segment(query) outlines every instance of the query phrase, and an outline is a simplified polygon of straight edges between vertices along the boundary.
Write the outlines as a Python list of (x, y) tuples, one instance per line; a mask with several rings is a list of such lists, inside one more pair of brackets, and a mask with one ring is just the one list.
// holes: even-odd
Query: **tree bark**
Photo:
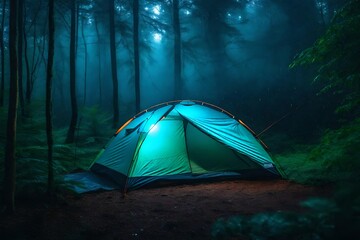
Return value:
[[(34, 19), (33, 36), (33, 45), (32, 58), (30, 75), (28, 79), (27, 78), (26, 91), (26, 98), (28, 103), (32, 102), (31, 101), (31, 98), (33, 86), (34, 80), (34, 76), (36, 69), (37, 64), (36, 62), (35, 64), (36, 46), (36, 40), (37, 36), (36, 31), (36, 18)], [(37, 62), (38, 62), (39, 57), (36, 61)]]
[(48, 51), (47, 73), (46, 84), (46, 130), (48, 150), (48, 196), (52, 199), (54, 195), (54, 183), (53, 162), (53, 142), (52, 127), (53, 129), (52, 122), (52, 82), (53, 74), (52, 72), (54, 56), (54, 34), (55, 30), (54, 17), (54, 0), (49, 0), (48, 19), (49, 28)]
[(133, 34), (134, 54), (134, 68), (135, 80), (134, 78), (135, 84), (135, 101), (136, 113), (140, 112), (140, 66), (139, 45), (139, 0), (133, 0)]
[(23, 14), (24, 4), (24, 0), (18, 0), (18, 30), (18, 40), (17, 44), (18, 44), (17, 48), (18, 54), (18, 87), (20, 108), (21, 112), (21, 116), (25, 116), (25, 104), (23, 90), (23, 66), (22, 62), (23, 50), (23, 42), (24, 22)]
[[(45, 44), (44, 40), (43, 48), (37, 47), (37, 18), (39, 14), (42, 9), (43, 4), (42, 3), (43, 0), (33, 1), (38, 5), (34, 13), (33, 13), (30, 25), (27, 30), (25, 24), (24, 25), (23, 37), (24, 51), (24, 56), (26, 71), (26, 87), (22, 90), (25, 94), (25, 105), (31, 103), (32, 92), (34, 83), (36, 79), (36, 75), (39, 70), (39, 66), (41, 62), (41, 56), (40, 52), (44, 52)], [(33, 49), (29, 56), (28, 47), (29, 42), (28, 39), (28, 31), (29, 33), (32, 27), (33, 31), (32, 35), (33, 39), (32, 45), (33, 43)], [(24, 18), (26, 21), (27, 17), (26, 7), (24, 9)], [(39, 53), (36, 58), (36, 49), (39, 48)], [(44, 24), (44, 37), (46, 29), (47, 24)]]
[(4, 72), (5, 68), (4, 64), (5, 58), (4, 50), (5, 52), (4, 43), (4, 36), (3, 38), (4, 30), (5, 13), (6, 5), (6, 0), (3, 0), (2, 5), (2, 16), (1, 21), (0, 38), (0, 42), (1, 60), (1, 75), (0, 94), (0, 107), (3, 107), (4, 105), (4, 94), (5, 88), (4, 90), (5, 82), (5, 77)]
[(179, 7), (179, 0), (173, 0), (173, 21), (174, 43), (174, 93), (175, 99), (181, 99), (183, 94), (182, 90), (183, 90), (182, 76), (181, 47), (181, 30), (180, 26)]
[(76, 93), (76, 84), (75, 73), (76, 69), (75, 60), (75, 53), (76, 49), (75, 42), (75, 32), (76, 18), (75, 14), (76, 8), (76, 0), (71, 0), (71, 20), (70, 53), (70, 91), (71, 103), (72, 113), (71, 120), (67, 135), (66, 143), (73, 143), (75, 139), (75, 132), (77, 123), (78, 115), (78, 111)]
[(115, 38), (115, 6), (114, 1), (116, 0), (109, 0), (109, 24), (110, 30), (109, 28), (110, 36), (110, 45), (111, 63), (111, 67), (113, 86), (113, 109), (114, 113), (113, 118), (113, 128), (117, 128), (118, 127), (119, 117), (118, 94), (118, 88), (117, 67), (116, 55)]
[[(26, 69), (26, 84), (25, 99), (27, 104), (30, 104), (31, 100), (31, 97), (29, 89), (30, 89), (30, 68), (28, 54), (28, 43), (26, 31), (23, 32), (24, 42), (24, 54)], [(25, 17), (26, 19), (26, 15), (25, 13)], [(25, 11), (27, 10), (25, 9), (24, 9)]]
[(15, 210), (15, 203), (14, 199), (15, 195), (16, 173), (16, 159), (15, 155), (16, 139), (16, 127), (18, 100), (18, 63), (16, 46), (17, 44), (17, 20), (18, 14), (17, 10), (18, 6), (18, 0), (11, 0), (10, 3), (9, 31), (9, 43), (10, 65), (10, 86), (9, 105), (8, 109), (7, 130), (7, 136), (5, 149), (4, 182), (4, 201), (7, 213), (13, 213)]
[[(79, 29), (78, 31), (79, 26), (79, 22), (80, 14), (79, 15), (80, 9), (80, 4), (77, 4), (76, 6), (76, 10), (75, 14), (76, 18), (75, 29), (75, 55), (77, 55), (78, 47), (78, 43), (79, 39), (78, 37)], [(75, 2), (78, 0), (74, 0)]]
[(84, 96), (83, 103), (84, 107), (86, 103), (86, 99), (87, 83), (87, 68), (88, 62), (87, 58), (88, 56), (87, 45), (86, 38), (84, 32), (84, 18), (82, 18), (81, 25), (81, 31), (83, 40), (85, 56), (84, 57), (85, 61), (84, 62)]
[(99, 94), (99, 105), (101, 109), (102, 101), (102, 91), (101, 74), (101, 50), (100, 39), (100, 35), (99, 33), (97, 19), (95, 19), (95, 25), (96, 31), (98, 42), (98, 60), (98, 76)]

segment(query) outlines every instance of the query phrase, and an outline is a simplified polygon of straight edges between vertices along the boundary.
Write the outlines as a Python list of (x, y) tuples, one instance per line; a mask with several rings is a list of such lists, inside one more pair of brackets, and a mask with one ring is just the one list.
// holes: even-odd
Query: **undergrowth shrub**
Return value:
[(267, 240), (273, 239), (282, 240), (292, 239), (294, 240), (349, 239), (359, 235), (360, 193), (351, 187), (341, 195), (337, 195), (334, 199), (316, 198), (311, 198), (299, 204), (307, 211), (302, 213), (278, 211), (279, 212), (268, 212), (247, 216), (235, 216), (227, 219), (221, 218), (216, 221), (212, 228), (212, 238), (221, 240), (232, 239)]
[[(46, 139), (44, 106), (40, 103), (35, 102), (28, 107), (29, 116), (18, 118), (16, 145), (16, 164), (17, 168), (16, 187), (16, 196), (21, 198), (32, 199), (38, 199), (45, 196), (47, 189), (48, 166), (47, 155), (48, 148)], [(77, 129), (75, 144), (64, 144), (68, 128), (58, 128), (54, 127), (53, 132), (54, 145), (53, 146), (53, 164), (55, 180), (55, 188), (58, 193), (65, 191), (71, 191), (70, 184), (78, 184), (71, 182), (64, 181), (64, 174), (79, 169), (87, 169), (93, 161), (98, 153), (112, 135), (111, 125), (109, 116), (101, 111), (97, 107), (87, 108), (82, 111), (82, 120)], [(6, 140), (6, 110), (2, 108), (0, 111), (0, 145), (5, 146)], [(0, 148), (0, 193), (2, 188), (4, 169), (4, 155), (5, 147)]]
[(360, 143), (360, 118), (350, 123), (338, 129), (325, 131), (319, 143), (311, 146), (299, 146), (296, 152), (276, 156), (277, 161), (281, 166), (288, 178), (296, 182), (311, 184), (334, 184), (335, 189), (333, 198), (311, 198), (299, 204), (305, 210), (301, 212), (266, 212), (248, 216), (234, 216), (226, 219), (221, 217), (212, 225), (212, 239), (235, 239), (266, 240), (275, 239), (279, 240), (286, 239), (304, 240), (339, 239), (353, 239), (353, 236), (359, 236), (360, 232), (360, 153), (359, 149)]
[(281, 165), (286, 174), (287, 178), (301, 183), (312, 184), (335, 183), (345, 181), (352, 181), (356, 178), (358, 178), (358, 173), (360, 170), (360, 153), (359, 149), (360, 143), (360, 117), (352, 122), (334, 130), (326, 130), (318, 144), (304, 146), (304, 145), (298, 147), (295, 151), (276, 155), (277, 162)]

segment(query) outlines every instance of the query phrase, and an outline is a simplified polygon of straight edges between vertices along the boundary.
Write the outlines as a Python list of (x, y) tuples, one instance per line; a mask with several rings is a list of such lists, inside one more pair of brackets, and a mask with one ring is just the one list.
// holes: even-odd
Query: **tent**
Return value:
[(109, 180), (110, 188), (115, 186), (126, 191), (150, 185), (167, 183), (192, 182), (217, 179), (239, 178), (279, 177), (280, 175), (272, 159), (250, 129), (241, 121), (236, 119), (232, 114), (216, 106), (203, 102), (186, 100), (188, 101), (173, 101), (157, 105), (146, 110), (133, 117), (122, 126), (100, 153), (90, 168), (92, 172)]

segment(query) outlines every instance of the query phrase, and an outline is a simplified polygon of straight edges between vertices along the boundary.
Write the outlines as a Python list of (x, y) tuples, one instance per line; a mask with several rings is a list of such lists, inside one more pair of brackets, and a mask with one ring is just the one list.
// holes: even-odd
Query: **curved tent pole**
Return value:
[[(207, 106), (220, 111), (226, 114), (235, 120), (235, 116), (229, 112), (220, 107), (217, 106), (213, 104), (198, 100), (194, 100), (188, 99), (190, 100), (174, 100), (161, 103), (151, 106), (144, 110), (138, 113), (119, 128), (115, 134), (116, 135), (117, 134), (124, 128), (133, 120), (144, 113), (148, 112), (150, 110), (161, 107), (161, 106), (168, 105), (185, 101), (193, 102), (199, 104)], [(259, 140), (259, 141), (264, 147), (268, 149), (268, 147), (259, 137), (263, 132), (259, 133), (261, 134), (256, 134), (252, 129), (239, 119), (236, 120), (249, 131), (250, 131), (255, 138)]]
[(123, 129), (132, 121), (133, 121), (135, 117), (134, 117), (130, 119), (126, 122), (118, 129), (114, 135), (116, 135)]
[(170, 101), (158, 104), (151, 106), (144, 110), (136, 114), (133, 118), (135, 118), (150, 110), (166, 105), (169, 105), (175, 103), (179, 103), (184, 101), (188, 101), (208, 106), (221, 111), (221, 112), (225, 113), (232, 118), (235, 118), (235, 116), (229, 112), (213, 104), (208, 103), (203, 101), (195, 100), (173, 100), (171, 101)]

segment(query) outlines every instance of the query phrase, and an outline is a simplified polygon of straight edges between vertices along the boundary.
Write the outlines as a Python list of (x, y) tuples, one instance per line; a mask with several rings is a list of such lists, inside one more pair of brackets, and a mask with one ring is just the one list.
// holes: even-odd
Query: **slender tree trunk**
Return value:
[[(29, 91), (30, 85), (29, 87), (30, 81), (30, 68), (28, 54), (28, 44), (26, 31), (24, 29), (23, 33), (24, 41), (24, 55), (26, 67), (26, 84), (25, 99), (27, 104), (29, 104), (31, 100), (30, 97)], [(24, 8), (24, 19), (26, 19), (26, 8)]]
[(175, 99), (181, 99), (183, 94), (182, 89), (183, 91), (182, 74), (181, 51), (181, 30), (180, 26), (179, 9), (179, 0), (173, 0), (173, 21), (174, 43), (174, 91)]
[(34, 76), (36, 69), (38, 58), (35, 63), (36, 51), (36, 40), (37, 36), (36, 31), (36, 19), (34, 19), (35, 23), (34, 22), (33, 33), (33, 44), (32, 59), (31, 66), (30, 79), (28, 79), (27, 84), (26, 95), (27, 101), (31, 102), (31, 98), (33, 86), (34, 80)]
[[(27, 32), (25, 28), (24, 33), (24, 55), (26, 67), (26, 74), (27, 78), (26, 79), (26, 83), (25, 100), (27, 104), (30, 104), (31, 100), (31, 96), (33, 81), (32, 82), (33, 76), (32, 71), (29, 70), (33, 67), (30, 67), (28, 51), (28, 45)], [(35, 48), (36, 38), (36, 23), (37, 17), (41, 9), (42, 4), (42, 0), (39, 0), (37, 4), (38, 4), (38, 6), (30, 25), (28, 30), (29, 30), (33, 27), (34, 28), (33, 35), (34, 40), (33, 44), (33, 47), (32, 66), (34, 66), (35, 52), (36, 46)], [(24, 8), (24, 19), (28, 18), (27, 17), (26, 8)]]
[(24, 4), (24, 0), (18, 0), (18, 28), (18, 40), (17, 44), (18, 44), (17, 48), (18, 54), (18, 83), (19, 91), (18, 89), (19, 94), (20, 108), (21, 112), (21, 116), (25, 116), (25, 104), (23, 90), (23, 66), (22, 62), (23, 50), (23, 42), (24, 22), (23, 14)]
[[(79, 15), (80, 9), (80, 4), (77, 4), (76, 6), (76, 10), (75, 17), (76, 15), (75, 31), (75, 55), (77, 56), (78, 47), (78, 43), (79, 39), (78, 36), (79, 30), (78, 32), (79, 23), (80, 13)], [(70, 1), (75, 1), (75, 2), (78, 0), (72, 0)]]
[(5, 59), (5, 55), (4, 50), (5, 50), (4, 45), (4, 36), (3, 38), (4, 30), (5, 13), (6, 5), (6, 0), (3, 0), (2, 5), (2, 16), (1, 21), (0, 38), (0, 42), (1, 60), (1, 74), (0, 93), (0, 107), (3, 107), (4, 105), (4, 94), (5, 88), (4, 90), (5, 81), (5, 77), (4, 72), (5, 68), (4, 63)]
[[(55, 92), (59, 95), (59, 99), (57, 102), (59, 103), (56, 108), (57, 109), (59, 109), (58, 113), (61, 114), (67, 113), (66, 112), (66, 107), (67, 109), (66, 102), (66, 98), (64, 92), (64, 75), (66, 75), (67, 74), (63, 72), (65, 71), (57, 71), (56, 74), (56, 76), (53, 82), (54, 82), (54, 92)], [(62, 61), (57, 64), (57, 67), (60, 69), (64, 69), (66, 64), (65, 61), (65, 59), (63, 51), (58, 51), (57, 54), (59, 59), (62, 59)]]
[(47, 61), (45, 57), (45, 53), (46, 41), (44, 37), (43, 36), (42, 46), (41, 50), (40, 47), (38, 47), (40, 52), (39, 57), (39, 65), (41, 62), (42, 61), (46, 68)]
[[(224, 37), (222, 33), (219, 33), (219, 29), (223, 28), (222, 24), (220, 20), (221, 18), (221, 13), (225, 12), (222, 6), (221, 9), (217, 8), (212, 8), (207, 12), (208, 16), (206, 20), (207, 24), (205, 31), (207, 39), (206, 43), (209, 50), (210, 58), (210, 64), (213, 64), (212, 71), (212, 75), (215, 80), (215, 85), (217, 97), (221, 104), (221, 101), (224, 101), (224, 96), (226, 96), (227, 91), (226, 87), (223, 83), (223, 79), (226, 79), (228, 76), (228, 71), (226, 70), (227, 66), (224, 61), (219, 61), (219, 59), (226, 59), (226, 54), (224, 50), (225, 43), (224, 42)], [(220, 5), (222, 3), (213, 1)]]
[(75, 60), (75, 52), (76, 48), (75, 43), (75, 32), (76, 18), (75, 14), (76, 8), (76, 0), (72, 0), (71, 3), (71, 20), (70, 53), (70, 91), (71, 101), (72, 113), (71, 120), (67, 135), (66, 143), (73, 143), (75, 139), (75, 131), (77, 123), (78, 115), (78, 111), (76, 95), (76, 84), (75, 73), (76, 69)]
[(140, 112), (140, 66), (139, 45), (139, 0), (133, 0), (133, 34), (134, 54), (134, 59), (135, 87), (135, 101), (136, 113)]
[[(36, 18), (35, 16), (31, 25), (33, 25), (33, 49), (31, 55), (32, 60), (31, 61), (31, 67), (29, 63), (29, 77), (27, 78), (26, 87), (26, 99), (27, 103), (31, 102), (32, 93), (35, 81), (37, 78), (37, 74), (42, 60), (46, 67), (46, 60), (44, 56), (46, 42), (44, 37), (43, 36), (42, 45), (41, 47), (40, 44), (37, 44), (37, 27), (36, 29), (37, 23)], [(44, 24), (44, 28), (43, 35), (44, 36), (45, 36), (47, 30), (47, 26), (48, 25)], [(25, 61), (28, 65), (27, 61), (28, 62), (27, 58), (25, 55)], [(39, 5), (40, 7), (42, 1), (40, 0)], [(38, 50), (38, 54), (36, 54), (36, 50)], [(24, 33), (25, 37), (26, 33)], [(24, 42), (26, 41), (24, 38)]]
[(8, 109), (7, 132), (7, 136), (5, 149), (4, 182), (3, 187), (4, 185), (4, 201), (7, 213), (13, 213), (15, 210), (15, 203), (14, 198), (15, 194), (16, 174), (16, 159), (15, 155), (16, 139), (16, 127), (18, 100), (18, 63), (16, 46), (17, 44), (17, 14), (18, 0), (11, 0), (10, 3), (9, 31), (9, 44), (10, 66), (10, 86), (9, 105)]
[(54, 183), (53, 162), (53, 150), (52, 119), (52, 82), (53, 74), (52, 72), (54, 56), (54, 34), (55, 30), (54, 17), (54, 0), (49, 0), (48, 19), (49, 28), (48, 51), (47, 73), (46, 84), (46, 128), (48, 151), (48, 194), (51, 200), (54, 195)]
[(29, 104), (31, 101), (31, 91), (30, 93), (31, 86), (30, 84), (31, 80), (30, 67), (29, 60), (27, 52), (28, 49), (27, 36), (26, 32), (24, 30), (24, 53), (26, 68), (26, 86), (25, 99), (27, 104)]
[(84, 96), (83, 103), (84, 107), (86, 103), (86, 99), (87, 83), (87, 69), (88, 61), (87, 57), (88, 57), (87, 45), (86, 38), (84, 32), (84, 18), (82, 18), (81, 27), (81, 31), (84, 45), (85, 57), (84, 55), (85, 60), (84, 73)]
[(114, 1), (116, 0), (109, 0), (109, 23), (110, 31), (109, 29), (110, 35), (110, 48), (111, 60), (111, 64), (113, 87), (113, 109), (114, 113), (113, 120), (113, 126), (114, 128), (118, 127), (119, 117), (118, 95), (118, 88), (117, 67), (116, 55), (115, 38), (115, 6)]
[(101, 108), (102, 100), (102, 92), (101, 75), (101, 53), (100, 36), (97, 23), (97, 19), (95, 19), (95, 25), (96, 31), (98, 42), (97, 47), (98, 45), (98, 75), (99, 93), (99, 105)]

